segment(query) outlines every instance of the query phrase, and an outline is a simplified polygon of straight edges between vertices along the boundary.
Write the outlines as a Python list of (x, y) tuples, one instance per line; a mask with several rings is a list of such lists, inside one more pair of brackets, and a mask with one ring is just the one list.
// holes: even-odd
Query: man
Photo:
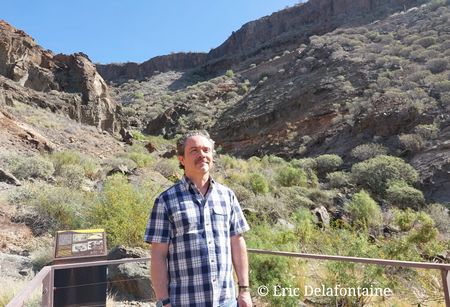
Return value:
[(213, 162), (214, 143), (206, 132), (192, 130), (177, 141), (177, 151), (180, 167), (184, 169), (184, 177), (170, 188), (157, 197), (149, 219), (145, 235), (145, 241), (151, 244), (151, 274), (152, 282), (158, 301), (157, 306), (185, 307), (184, 306), (200, 307), (204, 306), (225, 307), (237, 306), (232, 267), (234, 267), (238, 279), (239, 289), (237, 300), (239, 307), (252, 306), (249, 288), (247, 251), (245, 241), (241, 234), (250, 229), (249, 228), (236, 197), (230, 189), (214, 181), (210, 175)]

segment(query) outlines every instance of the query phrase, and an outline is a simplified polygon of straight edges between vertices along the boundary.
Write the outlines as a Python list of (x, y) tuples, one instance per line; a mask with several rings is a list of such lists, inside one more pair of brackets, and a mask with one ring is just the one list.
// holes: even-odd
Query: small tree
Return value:
[(351, 173), (354, 182), (361, 186), (370, 190), (380, 196), (384, 196), (390, 182), (395, 181), (404, 181), (409, 184), (412, 184), (418, 181), (419, 177), (417, 171), (410, 165), (399, 158), (390, 156), (381, 155), (374, 158), (353, 165)]

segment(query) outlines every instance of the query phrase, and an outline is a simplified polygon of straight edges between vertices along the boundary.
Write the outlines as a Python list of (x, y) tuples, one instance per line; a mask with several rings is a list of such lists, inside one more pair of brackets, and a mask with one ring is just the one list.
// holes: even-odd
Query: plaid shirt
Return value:
[(235, 298), (235, 292), (232, 271), (232, 262), (230, 237), (247, 231), (249, 228), (236, 197), (230, 189), (218, 183), (211, 179), (208, 193), (203, 197), (196, 187), (185, 175), (180, 181), (157, 197), (148, 222), (144, 238), (146, 242), (169, 243), (168, 257), (169, 291), (170, 299), (173, 307), (188, 306), (196, 307), (205, 306), (218, 306), (227, 300)]

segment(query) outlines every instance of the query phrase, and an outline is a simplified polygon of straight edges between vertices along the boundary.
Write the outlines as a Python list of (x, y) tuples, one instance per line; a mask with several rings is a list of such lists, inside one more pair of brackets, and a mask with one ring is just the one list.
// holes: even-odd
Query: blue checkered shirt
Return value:
[(146, 242), (169, 243), (168, 262), (169, 284), (169, 295), (173, 307), (189, 306), (194, 307), (206, 306), (204, 307), (218, 306), (227, 300), (235, 298), (235, 293), (232, 269), (232, 261), (230, 241), (230, 237), (248, 231), (249, 227), (234, 193), (228, 188), (211, 179), (207, 194), (203, 197), (196, 187), (185, 175), (180, 181), (157, 197), (148, 222), (144, 238)]

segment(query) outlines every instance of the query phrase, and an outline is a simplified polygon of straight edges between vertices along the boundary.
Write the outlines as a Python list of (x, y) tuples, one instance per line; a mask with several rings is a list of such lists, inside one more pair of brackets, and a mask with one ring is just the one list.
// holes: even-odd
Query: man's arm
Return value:
[[(169, 244), (165, 243), (151, 243), (151, 277), (152, 285), (158, 300), (165, 299), (169, 297), (168, 288), (168, 274), (167, 257), (169, 246)], [(170, 304), (165, 306), (171, 306)]]
[[(246, 245), (245, 240), (240, 234), (230, 237), (233, 265), (238, 278), (238, 282), (240, 286), (249, 286), (249, 279), (248, 275), (249, 271), (248, 266), (248, 259)], [(239, 307), (251, 307), (252, 303), (250, 293), (248, 288), (244, 291), (239, 289), (238, 302)]]

